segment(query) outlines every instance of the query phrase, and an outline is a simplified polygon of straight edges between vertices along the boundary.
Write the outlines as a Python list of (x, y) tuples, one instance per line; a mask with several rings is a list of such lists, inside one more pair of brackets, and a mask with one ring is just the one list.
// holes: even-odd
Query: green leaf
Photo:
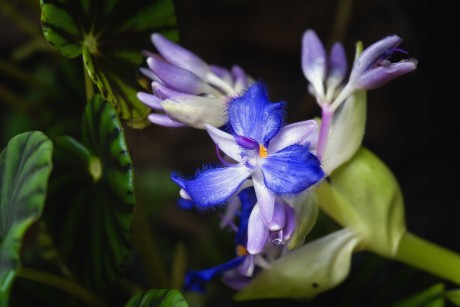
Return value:
[(344, 280), (348, 274), (350, 269), (350, 262), (353, 251), (358, 242), (358, 240), (354, 234), (347, 229), (343, 229), (317, 240), (316, 240), (290, 252), (271, 264), (269, 268), (263, 270), (255, 277), (253, 281), (242, 289), (234, 298), (238, 300), (243, 300), (267, 298), (311, 298), (320, 293), (330, 289), (336, 286)]
[(41, 216), (45, 200), (49, 177), (52, 167), (52, 160), (53, 144), (43, 133), (35, 131), (23, 133), (11, 139), (7, 146), (0, 154), (0, 306), (6, 306), (8, 301), (9, 293), (15, 275), (20, 263), (20, 251), (22, 239), (28, 228)]
[(135, 295), (123, 306), (128, 307), (187, 307), (189, 306), (183, 297), (179, 290), (171, 289), (152, 289)]
[(80, 282), (91, 288), (102, 288), (122, 274), (125, 263), (132, 249), (132, 222), (135, 200), (133, 182), (133, 168), (120, 121), (110, 103), (102, 99), (100, 95), (96, 95), (87, 105), (82, 127), (83, 143), (79, 142), (70, 137), (56, 138), (56, 153), (54, 157), (57, 171), (52, 174), (49, 210), (46, 211), (50, 230), (67, 264)]
[(98, 87), (104, 98), (110, 101), (115, 107), (118, 114), (132, 126), (140, 128), (146, 126), (146, 116), (150, 110), (136, 98), (136, 93), (142, 89), (137, 79), (137, 72), (142, 61), (141, 50), (152, 48), (149, 37), (154, 32), (159, 32), (174, 40), (178, 38), (174, 8), (172, 0), (131, 1), (127, 0), (84, 0), (80, 1), (64, 0), (41, 0), (42, 12), (41, 16), (42, 28), (46, 40), (64, 57), (74, 58), (82, 54), (84, 63), (88, 73), (93, 81)]
[(460, 290), (450, 290), (452, 291), (447, 291), (445, 294), (446, 298), (456, 306), (460, 306)]
[(392, 307), (421, 307), (419, 306), (428, 307), (443, 307), (445, 303), (444, 294), (444, 284), (437, 284), (421, 292), (411, 296), (391, 306)]
[(324, 170), (327, 174), (331, 174), (335, 169), (350, 159), (361, 146), (365, 130), (367, 103), (367, 95), (365, 91), (357, 91), (357, 92), (344, 102), (344, 103), (335, 113), (331, 124), (331, 128), (324, 154), (322, 159)]
[(321, 209), (340, 224), (354, 231), (361, 239), (361, 246), (366, 249), (377, 253), (383, 256), (394, 256), (401, 238), (406, 230), (404, 218), (404, 208), (402, 194), (396, 179), (388, 168), (376, 156), (362, 147), (352, 159), (343, 165), (330, 176), (330, 182), (325, 181), (318, 187), (317, 192)]

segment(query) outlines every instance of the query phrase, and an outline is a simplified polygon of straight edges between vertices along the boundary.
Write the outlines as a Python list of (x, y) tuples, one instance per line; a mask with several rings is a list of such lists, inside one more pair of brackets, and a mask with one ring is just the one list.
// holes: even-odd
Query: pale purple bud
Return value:
[(313, 86), (316, 92), (322, 95), (323, 91), (323, 86), (322, 82), (325, 80), (327, 67), (326, 52), (324, 47), (322, 43), (316, 34), (313, 30), (308, 30), (303, 34), (302, 45), (302, 69), (304, 74), (307, 79)]
[(232, 67), (232, 73), (234, 77), (235, 81), (233, 88), (234, 88), (236, 92), (240, 92), (247, 88), (249, 85), (249, 80), (247, 75), (245, 71), (239, 66), (236, 65)]
[(220, 78), (225, 82), (228, 84), (234, 84), (234, 80), (232, 75), (227, 69), (220, 66), (214, 65), (210, 65), (210, 68), (213, 73)]
[(161, 55), (169, 62), (179, 67), (192, 72), (199, 77), (204, 80), (207, 74), (211, 73), (209, 65), (196, 55), (188, 50), (178, 45), (167, 39), (160, 34), (155, 33), (150, 37), (153, 43)]
[(160, 110), (160, 111), (164, 110), (161, 104), (162, 100), (156, 96), (148, 93), (142, 92), (138, 92), (137, 94), (137, 98), (142, 102), (151, 108), (156, 110)]
[(387, 62), (366, 72), (359, 78), (354, 83), (356, 88), (360, 89), (369, 90), (377, 88), (384, 85), (390, 81), (404, 74), (414, 71), (417, 67), (417, 62), (414, 58), (396, 63)]
[(174, 90), (186, 93), (198, 95), (200, 94), (207, 93), (216, 95), (220, 95), (218, 92), (206, 83), (204, 82), (193, 73), (189, 71), (176, 66), (170, 64), (162, 60), (157, 57), (150, 57), (147, 59), (147, 63), (152, 72), (157, 76), (169, 87)]
[(256, 204), (253, 209), (250, 215), (248, 222), (248, 232), (247, 251), (251, 254), (255, 255), (261, 252), (265, 246), (268, 240), (268, 236), (269, 232), (267, 227), (266, 227), (258, 204)]
[(354, 89), (370, 90), (383, 85), (399, 76), (415, 70), (417, 66), (417, 61), (413, 59), (405, 60), (396, 63), (392, 63), (388, 60), (386, 58), (391, 55), (396, 48), (403, 40), (397, 35), (391, 35), (382, 39), (365, 49), (355, 62), (350, 77), (349, 84)]
[(272, 219), (268, 226), (269, 230), (272, 231), (278, 231), (282, 229), (284, 227), (285, 223), (286, 216), (285, 203), (281, 199), (277, 199), (275, 202), (274, 207), (274, 211)]
[(141, 67), (140, 69), (141, 73), (153, 81), (154, 81), (158, 82), (163, 83), (159, 77), (149, 69)]
[(187, 126), (183, 124), (172, 119), (168, 116), (164, 114), (160, 114), (152, 113), (148, 115), (149, 122), (150, 121), (155, 124), (162, 126), (174, 128), (183, 127)]
[(333, 86), (334, 88), (340, 84), (345, 78), (347, 71), (347, 65), (346, 54), (342, 44), (338, 43), (335, 43), (332, 48), (329, 59), (328, 83), (328, 86)]

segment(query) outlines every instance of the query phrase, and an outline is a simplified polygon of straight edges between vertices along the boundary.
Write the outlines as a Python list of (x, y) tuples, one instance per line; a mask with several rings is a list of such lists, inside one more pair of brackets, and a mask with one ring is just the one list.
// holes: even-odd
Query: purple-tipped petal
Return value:
[(230, 101), (228, 111), (229, 123), (233, 131), (238, 135), (244, 136), (255, 140), (262, 145), (266, 145), (278, 132), (282, 126), (284, 114), (284, 103), (271, 103), (268, 99), (265, 87), (260, 83), (255, 83), (241, 96)]
[(265, 185), (271, 190), (277, 194), (288, 194), (292, 193), (297, 194), (318, 182), (324, 177), (324, 173), (321, 167), (319, 159), (309, 151), (305, 146), (299, 145), (291, 145), (279, 151), (269, 155), (263, 161), (261, 167), (263, 172)]
[(295, 210), (291, 206), (286, 203), (285, 206), (286, 214), (286, 218), (285, 225), (283, 229), (283, 238), (284, 242), (285, 242), (289, 241), (293, 234), (296, 228), (296, 217)]
[(150, 80), (158, 82), (163, 84), (163, 81), (154, 73), (150, 70), (151, 69), (141, 67), (140, 70), (142, 74), (150, 79)]
[(270, 243), (277, 246), (282, 245), (284, 245), (285, 242), (283, 240), (283, 230), (279, 230), (277, 231), (273, 231), (269, 233), (269, 239)]
[(234, 84), (234, 80), (232, 74), (226, 69), (222, 67), (214, 65), (210, 65), (210, 68), (212, 72), (226, 83), (229, 84)]
[(209, 125), (205, 125), (207, 131), (209, 135), (215, 143), (226, 155), (230, 157), (236, 161), (241, 162), (242, 160), (240, 153), (241, 151), (240, 147), (235, 140), (233, 136), (221, 130)]
[(235, 81), (234, 86), (233, 86), (236, 92), (241, 92), (248, 87), (249, 83), (248, 77), (245, 71), (239, 66), (236, 65), (232, 67), (232, 73), (234, 77)]
[(260, 170), (256, 170), (252, 175), (254, 187), (258, 204), (262, 213), (264, 219), (267, 225), (271, 221), (273, 217), (274, 211), (275, 196), (273, 192), (269, 190), (265, 184), (262, 172)]
[(170, 88), (177, 91), (196, 95), (205, 94), (211, 94), (217, 96), (222, 96), (219, 92), (207, 84), (199, 78), (193, 73), (189, 71), (176, 66), (170, 64), (158, 58), (152, 57), (147, 58), (147, 63), (150, 69)]
[(387, 63), (371, 69), (354, 81), (355, 88), (365, 90), (369, 90), (377, 88), (384, 85), (394, 79), (400, 76), (413, 71), (417, 68), (417, 60), (407, 60), (396, 63)]
[(399, 36), (395, 35), (390, 35), (380, 40), (366, 48), (361, 54), (354, 62), (352, 70), (350, 74), (350, 81), (354, 80), (358, 78), (367, 70), (371, 68), (375, 63), (387, 50), (395, 48), (403, 41)]
[(335, 88), (342, 83), (347, 73), (347, 63), (346, 54), (342, 44), (338, 43), (335, 43), (332, 48), (329, 59), (329, 68), (328, 75), (327, 79), (328, 87), (331, 87)]
[(282, 229), (285, 225), (286, 213), (284, 201), (280, 199), (276, 199), (274, 206), (274, 211), (272, 219), (268, 225), (269, 230), (272, 231), (278, 231)]
[(246, 179), (251, 173), (253, 171), (245, 167), (227, 167), (225, 168), (217, 168), (204, 170), (193, 179), (187, 180), (176, 174), (172, 174), (172, 180), (188, 193), (197, 206), (198, 209), (205, 209), (209, 207), (222, 204), (228, 200), (231, 196), (235, 194)]
[(327, 63), (326, 52), (322, 43), (316, 34), (313, 30), (307, 30), (304, 34), (302, 40), (302, 69), (304, 74), (307, 79), (314, 87), (318, 94), (323, 95), (323, 87), (322, 82), (325, 80), (327, 67)]
[(211, 72), (209, 65), (196, 55), (188, 50), (172, 42), (161, 35), (155, 32), (151, 37), (153, 43), (158, 50), (165, 59), (169, 62), (179, 67), (192, 72), (196, 75), (202, 79), (205, 79), (207, 74)]
[(162, 101), (163, 100), (154, 95), (143, 92), (138, 92), (137, 94), (137, 98), (143, 103), (155, 110), (163, 111), (163, 108), (161, 104)]
[(249, 253), (254, 255), (260, 253), (263, 249), (267, 242), (269, 233), (268, 229), (265, 225), (259, 206), (256, 204), (253, 209), (249, 218), (248, 227), (248, 239), (247, 250)]
[(174, 128), (184, 127), (187, 126), (183, 124), (172, 119), (168, 116), (164, 114), (159, 114), (153, 113), (148, 115), (148, 120), (153, 123), (162, 126)]
[(316, 140), (313, 137), (318, 129), (318, 123), (314, 120), (308, 120), (284, 126), (280, 131), (270, 142), (268, 148), (268, 152), (271, 153), (276, 152), (284, 148), (294, 144), (305, 145), (309, 144), (314, 147), (317, 145), (311, 143)]

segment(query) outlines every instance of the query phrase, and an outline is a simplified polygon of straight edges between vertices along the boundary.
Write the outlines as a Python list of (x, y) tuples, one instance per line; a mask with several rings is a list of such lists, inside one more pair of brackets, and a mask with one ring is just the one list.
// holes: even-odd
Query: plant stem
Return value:
[(460, 255), (417, 236), (408, 232), (401, 239), (398, 249), (394, 258), (395, 259), (412, 266), (418, 268), (455, 283), (455, 284), (460, 285)]
[(109, 305), (100, 299), (93, 293), (79, 285), (68, 279), (60, 277), (50, 273), (28, 268), (21, 267), (17, 272), (16, 276), (31, 280), (55, 287), (64, 291), (79, 299), (90, 306), (95, 306), (108, 307)]
[(351, 11), (353, 4), (353, 0), (339, 0), (336, 11), (331, 38), (331, 44), (337, 41), (344, 41), (345, 34), (347, 30), (349, 22), (351, 15)]
[(328, 104), (324, 104), (322, 107), (322, 116), (319, 135), (317, 147), (316, 154), (320, 159), (324, 153), (326, 147), (327, 141), (328, 138), (334, 112), (330, 110), (330, 106)]
[(83, 70), (85, 83), (86, 95), (87, 101), (89, 101), (94, 95), (94, 87), (93, 82), (90, 77), (88, 73), (84, 64), (83, 65)]

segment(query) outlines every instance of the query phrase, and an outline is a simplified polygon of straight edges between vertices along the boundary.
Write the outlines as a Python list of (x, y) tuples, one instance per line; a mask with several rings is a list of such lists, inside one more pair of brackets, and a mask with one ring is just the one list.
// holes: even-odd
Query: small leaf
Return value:
[(0, 306), (7, 305), (9, 294), (14, 277), (20, 263), (20, 258), (19, 254), (23, 237), (27, 230), (41, 215), (45, 200), (49, 177), (52, 167), (52, 160), (53, 144), (43, 133), (35, 131), (23, 133), (14, 137), (0, 154)]
[(126, 307), (185, 307), (189, 306), (183, 297), (179, 290), (171, 289), (152, 289), (135, 295), (123, 306)]
[(317, 240), (316, 240), (290, 252), (278, 260), (272, 263), (270, 267), (261, 271), (259, 275), (236, 295), (234, 299), (243, 300), (267, 298), (311, 298), (320, 293), (330, 289), (336, 286), (344, 280), (348, 274), (350, 269), (350, 262), (353, 251), (359, 240), (349, 229), (343, 229)]
[(404, 207), (402, 193), (396, 179), (389, 169), (376, 156), (366, 149), (361, 148), (352, 159), (343, 165), (330, 176), (330, 183), (324, 181), (317, 190), (321, 209), (341, 225), (354, 231), (362, 240), (361, 245), (366, 249), (387, 257), (394, 256), (401, 238), (406, 231), (404, 216)]
[(50, 200), (49, 210), (46, 211), (48, 222), (56, 242), (66, 262), (79, 281), (91, 288), (102, 288), (119, 276), (124, 270), (124, 265), (132, 249), (132, 219), (135, 201), (133, 182), (133, 169), (121, 124), (111, 104), (96, 95), (87, 105), (83, 122), (83, 142), (81, 143), (69, 137), (56, 138), (56, 153), (54, 157), (57, 166), (51, 181)]
[(443, 307), (445, 303), (444, 294), (444, 284), (437, 284), (421, 292), (411, 296), (391, 306), (392, 307), (417, 307), (421, 306), (426, 307)]
[(115, 107), (118, 114), (132, 126), (141, 128), (147, 125), (145, 118), (150, 110), (136, 98), (136, 94), (141, 88), (137, 80), (137, 72), (142, 61), (141, 50), (151, 48), (150, 35), (154, 32), (159, 32), (177, 41), (176, 22), (172, 0), (132, 1), (127, 0), (87, 1), (55, 0), (41, 0), (42, 12), (41, 16), (42, 28), (46, 40), (63, 56), (73, 58), (82, 55), (85, 66), (90, 77), (98, 87), (104, 98), (110, 101)]
[(456, 306), (460, 306), (460, 289), (458, 290), (451, 290), (446, 292), (445, 294), (446, 298)]

